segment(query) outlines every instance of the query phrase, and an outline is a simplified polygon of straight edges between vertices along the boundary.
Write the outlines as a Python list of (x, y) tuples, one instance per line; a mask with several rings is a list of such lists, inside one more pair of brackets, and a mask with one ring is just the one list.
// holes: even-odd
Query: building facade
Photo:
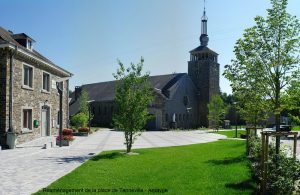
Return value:
[[(190, 77), (185, 73), (180, 73), (174, 74), (152, 76), (149, 77), (149, 81), (154, 94), (154, 101), (149, 105), (148, 110), (153, 117), (144, 128), (151, 130), (169, 129), (174, 121), (175, 119), (177, 128), (192, 128), (197, 126), (198, 105), (197, 100), (197, 90)], [(93, 116), (91, 124), (95, 126), (113, 127), (112, 120), (114, 112), (116, 112), (118, 108), (114, 101), (115, 95), (115, 81), (108, 82), (96, 83), (76, 87), (74, 92), (70, 94), (71, 101), (70, 104), (70, 115), (71, 117), (79, 111), (79, 101), (82, 90), (88, 92), (91, 101), (90, 106), (90, 110)]]
[(68, 79), (72, 76), (72, 74), (56, 65), (33, 49), (33, 44), (35, 41), (24, 33), (19, 34), (15, 34), (0, 27), (0, 143), (2, 147), (7, 147), (9, 140), (11, 134), (17, 135), (17, 139), (16, 144), (24, 143), (43, 136), (49, 136), (57, 133), (57, 125), (60, 121), (58, 119), (60, 114), (59, 109), (59, 96), (56, 84), (63, 89), (63, 125), (65, 128), (68, 124), (69, 108), (69, 83)]
[[(150, 114), (154, 115), (153, 120), (148, 122), (145, 128), (151, 130), (168, 129), (175, 126), (179, 128), (185, 128), (208, 127), (208, 110), (207, 105), (213, 96), (220, 94), (219, 81), (219, 70), (220, 66), (218, 62), (218, 54), (207, 47), (209, 40), (207, 30), (207, 18), (204, 10), (202, 21), (202, 30), (200, 38), (200, 46), (190, 51), (190, 60), (188, 63), (188, 73), (182, 73), (154, 76), (150, 76), (149, 81), (156, 97), (148, 109)], [(114, 102), (115, 94), (115, 81), (90, 84), (77, 87), (71, 95), (70, 112), (70, 117), (79, 111), (79, 100), (81, 90), (86, 90), (91, 100), (95, 100), (90, 105), (94, 117), (92, 121), (92, 125), (103, 126), (112, 126), (112, 117), (116, 107)]]

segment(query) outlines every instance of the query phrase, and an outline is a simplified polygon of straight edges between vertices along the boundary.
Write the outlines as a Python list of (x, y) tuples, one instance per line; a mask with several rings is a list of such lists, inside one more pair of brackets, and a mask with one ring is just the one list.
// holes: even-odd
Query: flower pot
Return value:
[(88, 136), (88, 132), (76, 132), (72, 134), (75, 136)]
[[(62, 146), (70, 146), (71, 142), (71, 141), (66, 140), (62, 140)], [(56, 145), (60, 146), (58, 145), (60, 145), (60, 141), (58, 140), (56, 140)]]
[(7, 135), (7, 145), (8, 145), (10, 149), (14, 149), (16, 147), (17, 137), (18, 135), (17, 134), (12, 132), (8, 132)]

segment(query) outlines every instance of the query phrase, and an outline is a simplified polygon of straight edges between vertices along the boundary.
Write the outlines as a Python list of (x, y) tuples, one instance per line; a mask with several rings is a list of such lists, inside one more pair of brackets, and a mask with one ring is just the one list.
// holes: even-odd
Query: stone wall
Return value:
[(92, 118), (91, 123), (92, 126), (105, 127), (112, 127), (112, 120), (113, 114), (116, 108), (115, 102), (113, 101), (103, 101), (99, 102), (95, 102), (91, 103), (91, 112), (93, 116), (93, 120)]
[[(166, 105), (163, 109), (163, 125), (168, 129), (172, 126), (170, 125), (173, 120), (173, 115), (175, 114), (176, 123), (178, 128), (188, 129), (189, 128), (194, 128), (197, 126), (198, 106), (197, 93), (197, 89), (188, 75), (184, 75), (178, 82), (178, 84), (175, 90), (172, 90), (171, 94), (170, 92), (170, 99), (166, 99)], [(184, 100), (185, 96), (186, 96), (188, 100), (188, 104), (186, 105), (185, 106)]]
[[(198, 103), (199, 107), (198, 111), (199, 115), (198, 117), (199, 123), (200, 128), (201, 126), (208, 127), (208, 110), (207, 105), (211, 99), (212, 96), (218, 94), (220, 89), (219, 86), (219, 65), (215, 59), (218, 59), (216, 58), (209, 58), (207, 59), (201, 59), (194, 61), (189, 61), (188, 64), (188, 73), (191, 78), (196, 86), (199, 92), (198, 97)], [(212, 53), (211, 55), (208, 56), (212, 56)]]
[[(19, 53), (15, 58), (14, 69), (13, 100), (13, 118), (12, 122), (14, 131), (19, 133), (18, 139), (18, 143), (22, 143), (41, 137), (41, 111), (42, 107), (45, 103), (47, 99), (46, 105), (50, 107), (50, 136), (58, 133), (57, 124), (57, 117), (59, 109), (59, 95), (56, 87), (52, 86), (52, 82), (58, 78), (63, 76), (60, 72), (42, 64), (35, 60), (27, 58)], [(32, 131), (23, 132), (22, 115), (22, 110), (27, 108), (32, 109), (32, 122), (35, 120), (38, 120), (40, 124), (37, 128), (34, 128), (32, 124)], [(29, 89), (23, 86), (23, 65), (24, 63), (29, 65), (33, 67), (33, 88)], [(66, 81), (62, 84), (64, 85), (63, 108), (63, 127), (67, 127), (68, 123), (68, 95), (69, 97), (68, 82)], [(43, 70), (50, 74), (50, 92), (44, 92), (42, 89), (42, 80)], [(9, 65), (7, 68), (8, 76), (9, 79)], [(8, 116), (8, 108), (6, 112)]]

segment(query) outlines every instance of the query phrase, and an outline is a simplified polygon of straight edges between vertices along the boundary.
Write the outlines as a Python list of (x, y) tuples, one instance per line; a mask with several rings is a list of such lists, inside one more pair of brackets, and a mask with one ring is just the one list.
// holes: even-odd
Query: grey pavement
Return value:
[[(87, 160), (93, 156), (103, 151), (124, 149), (125, 150), (123, 133), (109, 130), (102, 130), (85, 137), (77, 137), (71, 146), (67, 147), (48, 147), (48, 149), (40, 149), (45, 144), (43, 138), (18, 146), (20, 148), (13, 150), (4, 150), (0, 151), (0, 195), (27, 195), (35, 192), (47, 186), (56, 180), (70, 172)], [(197, 131), (169, 131), (143, 132), (141, 136), (136, 141), (133, 148), (146, 148), (161, 147), (185, 145), (215, 141), (219, 139), (224, 139), (227, 137), (222, 135), (209, 133), (206, 131)], [(46, 139), (46, 143), (53, 142), (54, 138), (55, 137), (51, 137)]]
[[(289, 156), (291, 156), (293, 155), (293, 151), (294, 143), (293, 137), (288, 137), (282, 136), (280, 141), (281, 145), (281, 149), (284, 149), (285, 153)], [(300, 160), (300, 141), (298, 136), (297, 144), (296, 153), (296, 155), (297, 159)], [(271, 136), (269, 142), (275, 144), (275, 137)], [(257, 133), (258, 137), (261, 137), (261, 130), (257, 130)], [(271, 129), (264, 129), (264, 131), (268, 130), (269, 131)], [(299, 136), (299, 132), (298, 135)]]

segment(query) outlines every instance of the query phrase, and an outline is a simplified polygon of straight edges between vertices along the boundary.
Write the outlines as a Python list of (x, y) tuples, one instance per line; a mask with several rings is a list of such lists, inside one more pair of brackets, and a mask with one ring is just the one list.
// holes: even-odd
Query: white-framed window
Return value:
[(49, 74), (45, 72), (43, 72), (43, 78), (42, 76), (43, 80), (42, 84), (43, 82), (43, 90), (49, 92), (50, 90), (50, 74)]
[(28, 40), (27, 41), (27, 49), (32, 50), (32, 41)]
[(31, 88), (33, 88), (33, 67), (26, 64), (23, 64), (23, 86)]
[(22, 117), (23, 121), (23, 126), (22, 124), (23, 130), (32, 130), (32, 109), (23, 109)]

